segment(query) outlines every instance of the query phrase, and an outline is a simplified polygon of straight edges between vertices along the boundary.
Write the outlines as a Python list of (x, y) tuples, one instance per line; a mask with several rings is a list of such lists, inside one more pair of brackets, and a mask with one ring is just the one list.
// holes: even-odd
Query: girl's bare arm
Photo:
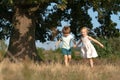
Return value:
[(55, 45), (56, 47), (60, 44), (61, 40), (59, 39), (56, 43)]
[(76, 46), (76, 42), (77, 41), (73, 40), (74, 46), (73, 45), (74, 49)]
[(81, 42), (81, 38), (77, 44), (77, 47)]
[(92, 41), (96, 43), (102, 47), (103, 49), (104, 45), (97, 40), (89, 36), (88, 38)]

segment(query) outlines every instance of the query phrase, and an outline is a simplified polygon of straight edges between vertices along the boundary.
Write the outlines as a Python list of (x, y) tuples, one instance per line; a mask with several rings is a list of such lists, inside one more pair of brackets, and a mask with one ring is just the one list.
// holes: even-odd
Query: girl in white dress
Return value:
[(103, 44), (102, 44), (98, 41), (97, 40), (92, 38), (93, 37), (88, 36), (88, 28), (87, 27), (83, 27), (81, 30), (82, 37), (81, 38), (77, 45), (77, 46), (81, 43), (82, 43), (81, 48), (81, 55), (84, 59), (85, 58), (89, 59), (90, 65), (91, 67), (95, 66), (93, 64), (93, 58), (96, 58), (98, 55), (96, 51), (96, 50), (91, 42), (92, 41), (96, 43), (102, 47), (103, 48), (104, 47)]

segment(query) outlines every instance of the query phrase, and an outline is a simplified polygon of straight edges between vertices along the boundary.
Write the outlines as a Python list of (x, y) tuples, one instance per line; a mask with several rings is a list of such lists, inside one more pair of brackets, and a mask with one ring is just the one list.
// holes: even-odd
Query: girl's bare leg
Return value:
[(71, 55), (68, 55), (68, 60), (70, 63), (71, 59)]
[(68, 63), (72, 62), (71, 61), (71, 55), (68, 55)]
[(66, 55), (64, 55), (64, 58), (65, 66), (68, 66), (68, 56)]
[(91, 68), (93, 68), (94, 65), (93, 60), (91, 57), (90, 60), (89, 58)]

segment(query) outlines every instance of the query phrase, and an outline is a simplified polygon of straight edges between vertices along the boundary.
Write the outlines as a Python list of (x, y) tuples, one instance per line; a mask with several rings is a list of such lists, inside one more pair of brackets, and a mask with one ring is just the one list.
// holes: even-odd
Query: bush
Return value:
[(46, 59), (45, 58), (43, 53), (44, 49), (40, 48), (37, 48), (37, 53), (38, 57), (42, 60)]
[[(105, 48), (101, 48), (97, 45), (96, 44), (94, 45), (98, 53), (100, 59), (101, 58), (107, 58), (111, 59), (120, 58), (120, 48), (119, 50), (120, 46), (120, 37), (118, 38), (113, 38), (107, 39), (97, 38), (97, 40), (98, 40), (102, 43), (104, 44)], [(59, 48), (53, 51), (54, 50), (45, 50), (41, 48), (37, 48), (37, 53), (39, 57), (39, 58), (43, 60), (43, 62), (62, 62), (64, 58), (61, 52), (61, 49)], [(7, 46), (4, 41), (5, 40), (1, 40), (0, 43), (0, 60), (1, 60), (3, 59), (6, 52)], [(77, 48), (73, 48), (72, 51), (72, 59), (76, 61), (81, 59), (80, 53), (80, 49), (78, 50)]]
[(42, 60), (44, 62), (50, 62), (48, 63), (53, 62), (59, 62), (63, 60), (62, 53), (61, 55), (61, 50), (60, 49), (54, 50), (56, 51), (50, 50), (46, 50), (39, 48), (37, 50), (39, 56)]
[(103, 43), (105, 47), (103, 49), (96, 45), (95, 46), (97, 51), (99, 55), (99, 57), (103, 57), (104, 58), (114, 56), (119, 56), (120, 58), (120, 53), (119, 55), (120, 51), (119, 47), (120, 49), (120, 43), (119, 45), (120, 41), (120, 38), (112, 38), (108, 39), (97, 39), (102, 43)]
[[(102, 48), (99, 46), (93, 43), (96, 49), (99, 56), (99, 58), (108, 58), (110, 60), (111, 59), (115, 59), (116, 57), (116, 59), (120, 57), (120, 48), (119, 50), (120, 46), (120, 38), (113, 38), (107, 39), (97, 38), (97, 40), (101, 42), (102, 44), (103, 42), (104, 48)], [(38, 49), (38, 53), (40, 57), (41, 57), (43, 61), (48, 62), (59, 62), (63, 61), (64, 58), (61, 52), (61, 49), (59, 48), (54, 51), (50, 50), (47, 50), (47, 51), (43, 49), (39, 48)], [(73, 61), (79, 61), (81, 58), (80, 53), (80, 49), (78, 50), (77, 48), (73, 48), (72, 51), (72, 57)]]
[(3, 59), (7, 49), (7, 45), (6, 45), (4, 40), (0, 40), (0, 60), (2, 60)]

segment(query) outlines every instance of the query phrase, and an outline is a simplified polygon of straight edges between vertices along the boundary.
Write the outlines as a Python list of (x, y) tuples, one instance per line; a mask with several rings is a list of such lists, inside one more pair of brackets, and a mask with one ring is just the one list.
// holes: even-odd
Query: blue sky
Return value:
[[(91, 21), (93, 25), (93, 27), (99, 27), (100, 25), (96, 18), (94, 17), (98, 16), (98, 13), (95, 11), (94, 13), (93, 10), (92, 8), (88, 10), (88, 12), (92, 19), (92, 21)], [(117, 23), (117, 26), (116, 27), (120, 29), (120, 19), (119, 21), (120, 17), (120, 12), (118, 12), (118, 15), (113, 14), (112, 16), (111, 14), (111, 20), (116, 23)]]
[[(92, 8), (88, 10), (88, 12), (89, 14), (92, 19), (92, 21), (91, 21), (93, 25), (94, 28), (97, 27), (101, 26), (100, 25), (100, 24), (97, 19), (96, 16), (98, 16), (98, 12), (96, 11), (94, 12)], [(118, 12), (118, 15), (113, 14), (111, 15), (111, 19), (113, 22), (117, 23), (117, 26), (116, 27), (120, 29), (120, 12)], [(68, 25), (70, 25), (69, 22), (66, 22), (62, 21), (61, 24), (62, 22), (62, 27), (66, 25), (70, 26)], [(61, 30), (63, 28), (59, 27), (57, 29)]]
[(118, 15), (111, 15), (111, 20), (112, 18), (113, 22), (116, 22), (117, 24), (117, 26), (116, 27), (120, 29), (120, 13), (119, 11)]

